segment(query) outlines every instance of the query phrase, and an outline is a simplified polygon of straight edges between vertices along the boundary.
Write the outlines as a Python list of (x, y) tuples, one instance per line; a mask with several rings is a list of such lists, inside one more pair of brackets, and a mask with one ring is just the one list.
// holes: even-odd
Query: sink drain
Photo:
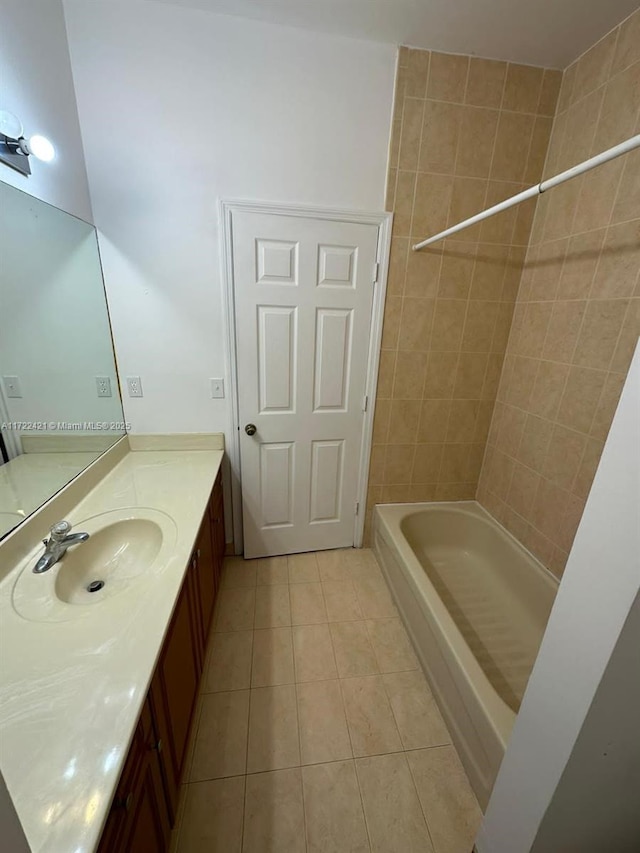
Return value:
[(90, 582), (86, 588), (89, 593), (93, 593), (99, 591), (105, 586), (105, 582), (102, 580), (96, 580), (91, 582)]

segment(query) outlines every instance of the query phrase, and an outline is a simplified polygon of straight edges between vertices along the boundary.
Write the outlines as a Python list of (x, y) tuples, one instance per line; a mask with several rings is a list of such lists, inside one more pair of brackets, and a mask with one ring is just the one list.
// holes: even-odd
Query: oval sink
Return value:
[[(146, 519), (128, 519), (110, 524), (91, 535), (89, 540), (68, 550), (60, 562), (55, 581), (55, 591), (58, 598), (70, 604), (90, 604), (96, 601), (96, 593), (114, 585), (122, 586), (145, 571), (156, 557), (162, 544), (162, 531), (156, 522)], [(102, 583), (91, 591), (93, 586)]]
[(115, 510), (74, 523), (73, 531), (90, 533), (88, 541), (71, 546), (60, 560), (49, 571), (37, 575), (32, 572), (35, 562), (42, 551), (42, 546), (26, 560), (15, 584), (13, 592), (13, 608), (24, 618), (34, 621), (66, 621), (91, 611), (92, 607), (163, 571), (170, 559), (176, 536), (175, 524), (169, 516), (157, 510), (136, 508), (128, 510)]

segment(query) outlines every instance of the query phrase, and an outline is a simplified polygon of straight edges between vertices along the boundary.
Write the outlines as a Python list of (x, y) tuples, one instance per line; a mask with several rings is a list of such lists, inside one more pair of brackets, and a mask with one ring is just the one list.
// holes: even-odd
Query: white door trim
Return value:
[[(3, 430), (3, 438), (6, 450), (10, 460), (18, 456), (22, 453), (22, 448), (19, 436), (16, 432), (10, 429)], [(6, 424), (10, 422), (9, 408), (7, 405), (4, 395), (4, 390), (0, 382), (0, 421)]]
[(363, 422), (358, 488), (359, 513), (355, 516), (354, 547), (362, 547), (366, 509), (367, 489), (383, 322), (389, 263), (393, 214), (385, 212), (364, 212), (296, 205), (285, 205), (239, 200), (221, 199), (219, 205), (221, 232), (221, 272), (225, 320), (225, 365), (229, 383), (229, 440), (226, 447), (230, 463), (234, 550), (240, 554), (243, 540), (239, 414), (232, 242), (232, 216), (234, 212), (265, 213), (273, 215), (309, 217), (360, 224), (376, 225), (379, 229), (377, 258), (378, 274), (374, 289), (365, 394), (369, 399)]

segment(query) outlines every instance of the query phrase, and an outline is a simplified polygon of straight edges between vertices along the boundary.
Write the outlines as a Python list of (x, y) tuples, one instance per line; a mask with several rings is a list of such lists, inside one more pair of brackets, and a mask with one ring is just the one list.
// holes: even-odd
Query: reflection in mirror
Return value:
[(95, 227), (0, 181), (0, 538), (7, 533), (74, 477), (125, 433)]

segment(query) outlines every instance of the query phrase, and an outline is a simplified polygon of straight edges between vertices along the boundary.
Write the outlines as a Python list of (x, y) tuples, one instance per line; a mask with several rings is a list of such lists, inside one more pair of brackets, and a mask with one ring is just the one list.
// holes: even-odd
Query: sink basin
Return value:
[(162, 572), (168, 563), (175, 543), (176, 527), (172, 519), (164, 513), (150, 508), (137, 508), (111, 511), (74, 523), (73, 532), (87, 531), (91, 536), (87, 541), (70, 547), (62, 558), (46, 573), (35, 575), (32, 570), (43, 547), (35, 550), (24, 563), (13, 590), (13, 607), (23, 618), (33, 621), (67, 621), (88, 613), (102, 602), (124, 592)]
[(162, 530), (156, 522), (148, 519), (132, 518), (111, 523), (92, 534), (87, 542), (71, 547), (60, 562), (55, 581), (55, 591), (58, 598), (70, 604), (93, 604), (96, 600), (96, 592), (101, 591), (108, 585), (126, 586), (128, 581), (138, 576), (152, 564), (162, 546)]

